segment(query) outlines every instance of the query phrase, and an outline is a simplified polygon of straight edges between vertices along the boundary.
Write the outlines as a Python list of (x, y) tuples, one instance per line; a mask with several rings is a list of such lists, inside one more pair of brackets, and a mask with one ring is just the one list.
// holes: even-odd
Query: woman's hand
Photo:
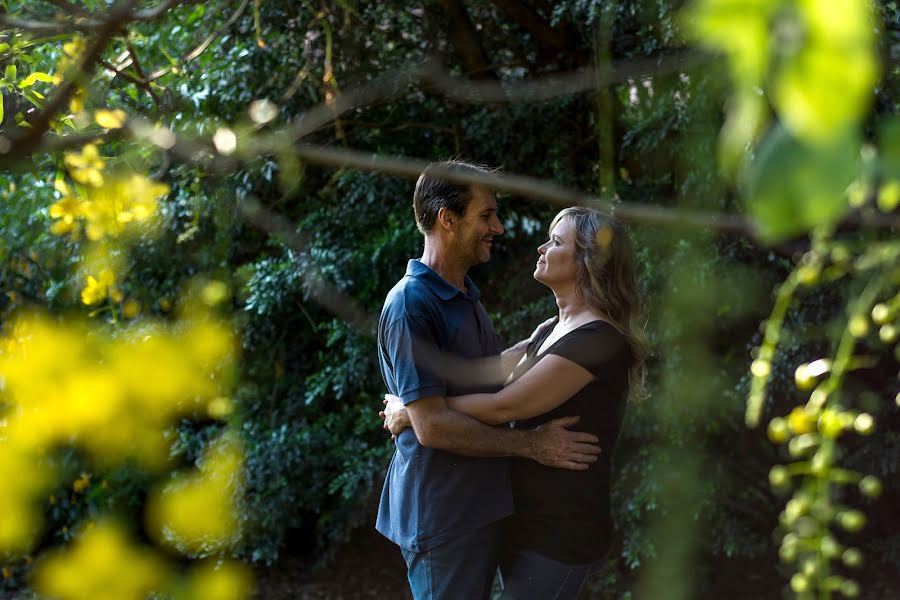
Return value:
[(400, 398), (390, 394), (385, 394), (384, 404), (386, 408), (378, 414), (384, 419), (383, 428), (391, 432), (393, 440), (404, 429), (411, 426), (407, 411)]

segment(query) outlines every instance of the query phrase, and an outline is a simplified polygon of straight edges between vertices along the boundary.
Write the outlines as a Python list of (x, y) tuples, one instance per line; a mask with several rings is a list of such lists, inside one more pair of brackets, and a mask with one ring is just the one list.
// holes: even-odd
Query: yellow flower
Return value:
[(147, 513), (148, 529), (164, 544), (184, 553), (198, 553), (224, 550), (235, 540), (238, 528), (237, 510), (234, 499), (241, 484), (242, 449), (234, 439), (223, 438), (212, 444), (204, 454), (199, 472), (179, 476), (156, 492), (148, 503)]
[(39, 594), (64, 600), (143, 600), (150, 592), (162, 590), (167, 578), (167, 567), (153, 552), (130, 543), (121, 528), (110, 523), (90, 523), (77, 534), (75, 541), (71, 546), (38, 562), (34, 572), (35, 589)]
[(91, 479), (89, 474), (83, 472), (79, 478), (73, 483), (72, 487), (74, 492), (78, 493), (82, 492), (90, 486)]
[(156, 214), (158, 199), (169, 192), (169, 186), (140, 175), (135, 174), (128, 177), (115, 177), (101, 186), (90, 190), (88, 201), (83, 209), (87, 224), (87, 237), (95, 242), (105, 237), (116, 238), (122, 234), (128, 224), (147, 221)]
[(208, 560), (193, 569), (190, 573), (187, 583), (188, 593), (185, 597), (207, 600), (241, 600), (248, 597), (252, 590), (252, 575), (250, 571), (245, 565), (233, 560), (217, 561)]
[(118, 129), (122, 127), (127, 116), (125, 112), (121, 110), (108, 110), (103, 109), (95, 111), (95, 120), (100, 127), (107, 129)]
[(208, 403), (207, 408), (207, 412), (210, 417), (217, 419), (223, 419), (230, 415), (233, 411), (233, 404), (230, 398), (226, 397), (217, 397)]
[(51, 232), (55, 235), (62, 235), (71, 232), (75, 226), (75, 221), (83, 216), (82, 203), (76, 196), (65, 196), (55, 203), (50, 206), (49, 211), (50, 217), (57, 220), (51, 227)]
[(86, 95), (86, 89), (81, 86), (76, 86), (69, 102), (69, 111), (74, 114), (81, 113), (84, 109), (84, 102)]
[(80, 153), (66, 153), (64, 157), (64, 163), (72, 176), (77, 182), (93, 186), (99, 186), (103, 184), (103, 178), (102, 171), (105, 165), (105, 161), (100, 157), (98, 149), (95, 144), (86, 144)]
[(78, 58), (85, 48), (85, 42), (84, 38), (77, 36), (70, 41), (64, 44), (62, 48), (64, 57), (71, 59), (75, 59)]
[(0, 553), (16, 553), (29, 550), (41, 525), (42, 513), (36, 508), (50, 483), (50, 474), (46, 466), (37, 458), (35, 454), (23, 449), (17, 448), (6, 440), (0, 446), (0, 481), (5, 482), (0, 488), (0, 512), (3, 516), (0, 520)]
[(138, 300), (130, 299), (124, 303), (122, 311), (124, 317), (128, 319), (132, 319), (136, 317), (140, 312), (141, 308), (141, 304)]
[(86, 286), (81, 290), (81, 299), (84, 304), (89, 306), (98, 304), (104, 300), (110, 293), (110, 288), (115, 284), (115, 278), (113, 273), (105, 268), (99, 275), (97, 279), (88, 274)]

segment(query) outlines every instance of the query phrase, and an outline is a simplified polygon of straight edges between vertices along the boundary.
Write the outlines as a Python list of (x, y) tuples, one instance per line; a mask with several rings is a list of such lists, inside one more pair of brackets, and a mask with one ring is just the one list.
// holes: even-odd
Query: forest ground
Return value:
[[(405, 565), (397, 548), (370, 527), (365, 526), (357, 530), (350, 542), (340, 549), (332, 561), (320, 568), (312, 568), (312, 558), (287, 552), (276, 565), (257, 568), (257, 600), (362, 600), (374, 598), (389, 600), (411, 600), (406, 581)], [(702, 589), (698, 590), (697, 600), (775, 600), (782, 598), (786, 580), (777, 569), (777, 558), (741, 559), (720, 558), (703, 573), (687, 573)], [(860, 600), (894, 600), (900, 598), (900, 573), (888, 572), (873, 565), (855, 577), (861, 584)], [(581, 598), (617, 600), (617, 594), (601, 593), (592, 596), (586, 593)]]

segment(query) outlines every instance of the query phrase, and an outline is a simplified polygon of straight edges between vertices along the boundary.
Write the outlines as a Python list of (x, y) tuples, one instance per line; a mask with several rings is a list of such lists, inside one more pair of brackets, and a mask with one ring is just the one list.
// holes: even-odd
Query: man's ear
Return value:
[(450, 231), (454, 228), (454, 223), (458, 220), (458, 216), (453, 211), (446, 207), (443, 207), (439, 209), (437, 216), (437, 220), (445, 230)]

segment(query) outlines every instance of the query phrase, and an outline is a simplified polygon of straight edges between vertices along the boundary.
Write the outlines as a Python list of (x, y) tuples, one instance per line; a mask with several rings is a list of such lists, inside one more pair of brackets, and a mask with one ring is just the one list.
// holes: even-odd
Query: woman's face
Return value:
[(575, 234), (572, 219), (563, 217), (556, 225), (551, 232), (550, 239), (537, 249), (539, 256), (534, 274), (536, 280), (552, 288), (558, 288), (575, 285), (577, 276)]

